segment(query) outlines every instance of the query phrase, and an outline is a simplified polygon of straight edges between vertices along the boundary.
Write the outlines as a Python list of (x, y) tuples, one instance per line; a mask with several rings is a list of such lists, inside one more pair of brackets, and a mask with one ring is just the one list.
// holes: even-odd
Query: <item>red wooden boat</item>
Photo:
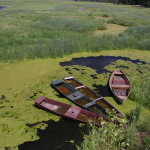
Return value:
[[(97, 126), (101, 126), (101, 122), (102, 120), (109, 121), (111, 120), (107, 117), (90, 111), (74, 106), (57, 101), (56, 101), (42, 96), (38, 98), (40, 99), (35, 100), (35, 105), (41, 108), (58, 115), (64, 117), (68, 118), (84, 123), (89, 123), (89, 120), (91, 120), (93, 124), (95, 124)], [(113, 122), (116, 124), (120, 124), (120, 122), (116, 120)]]
[(117, 99), (122, 103), (124, 103), (128, 97), (130, 93), (131, 87), (130, 83), (127, 77), (123, 72), (124, 71), (122, 71), (118, 69), (115, 69), (117, 70), (113, 70), (115, 71), (111, 74), (109, 82), (109, 86), (112, 92)]

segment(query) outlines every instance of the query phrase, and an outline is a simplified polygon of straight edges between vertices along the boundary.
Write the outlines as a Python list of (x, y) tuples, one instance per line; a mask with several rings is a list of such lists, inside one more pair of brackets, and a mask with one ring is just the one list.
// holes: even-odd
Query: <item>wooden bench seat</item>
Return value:
[(117, 84), (119, 85), (115, 84), (111, 84), (111, 86), (114, 90), (114, 88), (121, 89), (129, 89), (131, 87), (128, 85), (121, 85)]

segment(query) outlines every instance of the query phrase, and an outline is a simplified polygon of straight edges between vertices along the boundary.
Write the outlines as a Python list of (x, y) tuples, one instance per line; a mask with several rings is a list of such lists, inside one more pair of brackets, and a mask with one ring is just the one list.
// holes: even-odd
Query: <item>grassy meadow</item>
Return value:
[[(141, 114), (139, 119), (136, 123), (136, 127), (138, 131), (146, 131), (148, 126), (144, 124), (148, 119), (150, 114), (149, 96), (150, 92), (150, 51), (150, 8), (136, 7), (125, 5), (116, 5), (108, 3), (84, 2), (76, 2), (69, 0), (18, 0), (0, 1), (0, 6), (7, 8), (0, 10), (0, 99), (0, 150), (13, 150), (22, 149), (18, 146), (25, 142), (30, 141), (35, 141), (40, 139), (38, 132), (46, 130), (49, 127), (47, 121), (52, 120), (57, 124), (61, 119), (60, 117), (39, 109), (34, 106), (34, 100), (42, 95), (56, 100), (71, 104), (69, 101), (62, 97), (50, 86), (51, 81), (63, 78), (70, 75), (65, 66), (60, 66), (60, 62), (70, 61), (73, 58), (95, 56), (118, 56), (127, 57), (133, 60), (139, 60), (146, 63), (136, 63), (119, 59), (105, 67), (109, 72), (100, 74), (96, 74), (96, 70), (83, 66), (69, 66), (70, 71), (72, 76), (81, 81), (86, 85), (93, 89), (98, 90), (93, 87), (93, 84), (98, 85), (106, 86), (111, 72), (118, 66), (128, 75), (132, 85), (132, 89), (130, 97), (123, 105), (119, 105), (112, 97), (105, 97), (125, 115), (135, 109), (137, 105), (141, 105)], [(87, 143), (91, 137), (86, 135), (82, 144), (76, 149), (86, 149)], [(75, 148), (77, 143), (74, 137), (68, 142)], [(142, 141), (148, 147), (149, 136)], [(103, 133), (94, 128), (92, 133)], [(56, 144), (61, 145), (67, 141), (60, 141)], [(129, 135), (130, 130), (134, 131), (131, 127), (126, 135)], [(90, 75), (96, 75), (96, 80)], [(81, 129), (82, 124), (79, 124), (78, 128)], [(79, 69), (75, 71), (74, 67)], [(92, 136), (98, 136), (93, 134)]]

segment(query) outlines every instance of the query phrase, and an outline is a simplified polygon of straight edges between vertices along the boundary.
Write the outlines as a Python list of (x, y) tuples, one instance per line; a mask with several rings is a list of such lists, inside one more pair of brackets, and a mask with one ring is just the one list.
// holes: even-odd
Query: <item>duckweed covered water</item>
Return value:
[[(149, 72), (149, 57), (148, 52), (143, 51), (139, 51), (125, 50), (127, 51), (109, 51), (105, 51), (98, 53), (80, 53), (80, 57), (87, 57), (94, 56), (98, 57), (103, 56), (112, 56), (116, 57), (120, 56), (120, 52), (122, 53), (122, 57), (128, 57), (133, 60), (140, 59), (138, 63), (133, 63), (130, 61), (125, 61), (120, 59), (104, 67), (109, 72), (101, 73), (97, 73), (97, 70), (93, 69), (89, 67), (76, 65), (70, 66), (60, 66), (59, 63), (62, 62), (68, 62), (73, 58), (79, 57), (79, 53), (68, 56), (63, 58), (53, 59), (35, 60), (27, 62), (18, 63), (12, 64), (0, 64), (0, 77), (1, 81), (0, 88), (0, 122), (0, 134), (1, 142), (0, 140), (1, 149), (4, 149), (4, 147), (17, 149), (17, 146), (27, 141), (36, 141), (32, 143), (25, 143), (27, 147), (33, 145), (33, 147), (37, 145), (47, 145), (48, 141), (49, 143), (53, 134), (56, 141), (56, 136), (60, 135), (64, 131), (56, 130), (55, 135), (54, 136), (53, 128), (54, 126), (49, 125), (48, 120), (54, 120), (54, 122), (59, 121), (60, 117), (44, 111), (41, 109), (37, 109), (34, 105), (34, 100), (40, 96), (44, 96), (56, 100), (73, 105), (73, 104), (63, 97), (60, 97), (58, 92), (49, 86), (51, 82), (55, 80), (62, 79), (65, 77), (70, 76), (69, 72), (77, 79), (89, 87), (93, 89), (98, 90), (98, 88), (92, 85), (97, 85), (106, 86), (107, 84), (110, 73), (112, 71), (118, 66), (129, 66), (124, 70), (131, 80), (133, 75), (138, 75), (142, 74), (138, 71), (142, 71), (144, 75)], [(119, 106), (111, 95), (105, 98), (123, 113), (127, 112), (136, 107), (136, 102), (132, 101), (128, 99), (125, 104)], [(145, 108), (143, 107), (142, 116), (147, 116), (150, 112)], [(36, 134), (40, 131), (42, 133), (42, 129), (46, 129), (48, 128), (51, 130), (47, 130), (42, 134)], [(61, 146), (67, 147), (67, 143), (63, 141)], [(76, 143), (76, 138), (68, 138), (68, 141), (73, 139)], [(29, 126), (29, 124), (37, 124), (34, 126)], [(64, 70), (68, 67), (70, 71)], [(60, 142), (62, 137), (64, 135), (60, 136)], [(41, 125), (44, 120), (45, 124)], [(50, 132), (46, 134), (46, 131), (50, 131)], [(61, 127), (62, 123), (61, 125), (57, 128)], [(51, 143), (53, 147), (56, 143), (54, 145)], [(144, 61), (143, 63), (140, 62)]]

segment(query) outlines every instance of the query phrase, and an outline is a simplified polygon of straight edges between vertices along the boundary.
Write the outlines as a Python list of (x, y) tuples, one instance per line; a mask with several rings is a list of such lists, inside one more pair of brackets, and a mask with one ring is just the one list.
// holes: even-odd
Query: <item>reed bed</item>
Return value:
[[(150, 50), (150, 42), (148, 37), (150, 36), (149, 15), (149, 10), (142, 8), (136, 8), (129, 6), (108, 4), (104, 3), (81, 2), (65, 1), (44, 1), (44, 3), (39, 0), (34, 1), (30, 1), (26, 0), (18, 3), (18, 1), (6, 2), (2, 2), (3, 5), (8, 5), (8, 2), (12, 7), (8, 7), (0, 12), (1, 18), (0, 29), (0, 62), (8, 62), (21, 61), (27, 59), (44, 58), (51, 57), (55, 58), (74, 53), (79, 52), (87, 51), (96, 52), (103, 50), (122, 49), (130, 48), (135, 49), (146, 50)], [(106, 35), (94, 36), (93, 32), (97, 30), (106, 30), (106, 23), (111, 23), (118, 24), (131, 27), (123, 33), (118, 35)], [(99, 16), (108, 17), (111, 18), (107, 20), (101, 19), (97, 19), (93, 16)]]
[(150, 90), (150, 79), (149, 79), (147, 75), (147, 77), (143, 75), (143, 77), (137, 77), (133, 78), (131, 84), (132, 82), (132, 91), (130, 97), (133, 100), (139, 103), (139, 104), (144, 106), (150, 109), (150, 103), (149, 105), (150, 97), (149, 98)]
[[(30, 59), (50, 57), (54, 58), (59, 57), (77, 52), (86, 51), (96, 52), (107, 49), (107, 50), (118, 49), (117, 50), (130, 48), (135, 49), (146, 50), (150, 50), (150, 41), (148, 37), (150, 36), (150, 26), (148, 25), (137, 27), (132, 27), (127, 30), (123, 33), (119, 35), (102, 35), (97, 37), (90, 33), (96, 29), (104, 29), (105, 27), (104, 22), (95, 20), (90, 24), (81, 22), (79, 18), (77, 21), (73, 19), (63, 18), (61, 19), (56, 17), (57, 18), (51, 18), (47, 20), (42, 21), (38, 23), (32, 23), (29, 27), (21, 28), (16, 28), (4, 29), (0, 31), (0, 60), (4, 62), (8, 62), (19, 61), (26, 59)], [(59, 28), (60, 24), (62, 26)]]

